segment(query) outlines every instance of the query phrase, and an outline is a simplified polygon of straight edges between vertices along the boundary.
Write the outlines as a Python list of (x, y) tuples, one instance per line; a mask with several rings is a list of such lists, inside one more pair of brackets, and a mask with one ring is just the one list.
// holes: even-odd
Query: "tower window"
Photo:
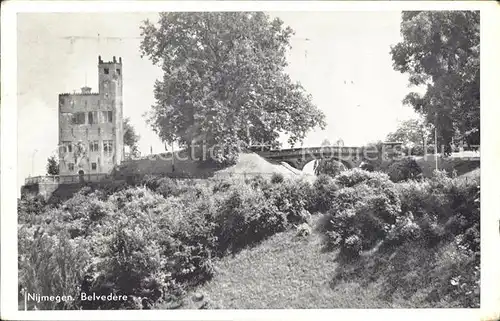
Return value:
[(107, 155), (111, 155), (113, 152), (113, 142), (112, 140), (108, 140), (103, 142), (103, 146), (104, 154)]
[(109, 74), (109, 68), (104, 68), (104, 74)]
[(113, 119), (113, 112), (111, 111), (103, 111), (101, 115), (102, 115), (101, 122), (104, 123), (112, 123)]
[(99, 142), (97, 141), (92, 141), (90, 144), (90, 151), (93, 152), (97, 152), (99, 149)]
[(95, 111), (91, 112), (88, 112), (88, 123), (91, 124), (97, 124), (98, 122), (98, 113)]
[(74, 171), (74, 164), (72, 163), (68, 163), (68, 167), (69, 171)]
[(118, 67), (118, 69), (116, 69), (117, 74), (120, 75), (121, 75), (121, 71)]
[(72, 143), (69, 141), (64, 141), (66, 142), (62, 142), (61, 147), (61, 152), (64, 153), (71, 153), (72, 151)]
[(92, 170), (96, 170), (97, 168), (97, 163), (92, 163), (91, 166)]
[(72, 123), (76, 125), (85, 124), (85, 113), (81, 112), (80, 112), (73, 114), (73, 116)]

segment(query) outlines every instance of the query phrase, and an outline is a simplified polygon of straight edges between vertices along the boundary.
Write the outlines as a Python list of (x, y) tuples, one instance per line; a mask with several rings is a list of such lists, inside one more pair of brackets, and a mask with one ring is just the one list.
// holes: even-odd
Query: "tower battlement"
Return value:
[(117, 62), (116, 56), (113, 56), (113, 60), (111, 61), (103, 61), (100, 55), (98, 58), (98, 63), (101, 64), (122, 64), (122, 59), (120, 56)]

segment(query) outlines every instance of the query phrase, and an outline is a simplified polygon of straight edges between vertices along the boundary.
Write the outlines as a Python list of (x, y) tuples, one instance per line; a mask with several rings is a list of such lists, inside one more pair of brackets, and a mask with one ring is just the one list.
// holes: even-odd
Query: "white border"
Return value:
[[(472, 1), (463, 2), (453, 1), (418, 2), (382, 1), (337, 2), (327, 1), (262, 1), (193, 1), (185, 2), (171, 1), (167, 2), (153, 1), (70, 1), (65, 2), (29, 1), (2, 2), (1, 55), (1, 103), (1, 203), (1, 319), (48, 320), (54, 319), (87, 320), (119, 319), (126, 320), (159, 320), (163, 319), (178, 320), (274, 319), (316, 319), (363, 320), (377, 318), (382, 319), (413, 320), (496, 320), (500, 319), (500, 283), (498, 257), (500, 244), (498, 219), (499, 215), (497, 179), (500, 172), (498, 165), (500, 158), (500, 133), (495, 127), (500, 119), (500, 94), (498, 83), (500, 72), (500, 48), (497, 44), (500, 37), (500, 5), (494, 2)], [(474, 10), (481, 9), (481, 90), (482, 156), (481, 177), (482, 181), (481, 242), (482, 261), (481, 266), (481, 309), (358, 310), (231, 310), (115, 311), (63, 311), (49, 312), (41, 311), (31, 312), (17, 311), (17, 241), (16, 192), (17, 168), (17, 65), (17, 29), (16, 12), (100, 12), (211, 11), (320, 11), (324, 10), (347, 11), (436, 10)]]

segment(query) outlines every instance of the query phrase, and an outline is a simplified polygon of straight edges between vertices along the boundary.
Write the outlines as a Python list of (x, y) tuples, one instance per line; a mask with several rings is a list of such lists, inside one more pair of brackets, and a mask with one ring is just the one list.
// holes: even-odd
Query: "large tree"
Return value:
[(422, 119), (417, 118), (415, 119), (409, 119), (404, 121), (400, 123), (396, 131), (389, 133), (386, 138), (386, 141), (395, 142), (401, 142), (406, 150), (410, 151), (414, 155), (423, 154), (427, 148), (428, 144), (434, 144), (433, 139), (433, 131), (430, 125)]
[(480, 138), (480, 95), (479, 87), (480, 83), (479, 58), (480, 30), (480, 16), (478, 11), (412, 11), (402, 13), (401, 33), (404, 40), (391, 48), (392, 57), (395, 70), (409, 74), (409, 81), (412, 85), (428, 87), (424, 95), (413, 92), (407, 95), (403, 102), (424, 115), (429, 123), (436, 124), (438, 136), (438, 145), (444, 145), (448, 152), (453, 139), (462, 140), (471, 145), (478, 145)]
[(142, 57), (146, 56), (163, 69), (163, 79), (156, 81), (154, 88), (155, 104), (149, 114), (148, 122), (164, 142), (176, 142), (190, 146), (194, 142), (206, 141), (208, 145), (234, 146), (246, 142), (264, 142), (268, 144), (277, 144), (280, 132), (289, 136), (289, 143), (293, 145), (303, 140), (308, 131), (317, 126), (324, 128), (324, 115), (314, 105), (300, 84), (293, 82), (285, 72), (286, 54), (293, 31), (278, 18), (272, 19), (262, 12), (213, 12), (185, 13), (160, 13), (158, 24), (147, 21), (141, 26), (143, 39), (141, 45)]

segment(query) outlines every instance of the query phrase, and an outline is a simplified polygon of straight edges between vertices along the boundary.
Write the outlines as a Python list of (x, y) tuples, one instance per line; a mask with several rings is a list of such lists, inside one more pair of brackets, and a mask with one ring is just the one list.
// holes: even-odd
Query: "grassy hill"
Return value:
[[(253, 248), (246, 249), (234, 256), (224, 258), (216, 263), (217, 275), (213, 280), (196, 291), (187, 295), (182, 308), (196, 309), (207, 304), (209, 308), (234, 309), (285, 309), (338, 308), (389, 308), (394, 306), (377, 298), (377, 291), (368, 287), (362, 287), (356, 281), (346, 282), (332, 289), (330, 282), (335, 273), (337, 265), (335, 261), (337, 252), (323, 251), (321, 237), (317, 231), (313, 231), (309, 236), (297, 236), (294, 230), (277, 234)], [(193, 298), (203, 294), (203, 300), (197, 301)]]

